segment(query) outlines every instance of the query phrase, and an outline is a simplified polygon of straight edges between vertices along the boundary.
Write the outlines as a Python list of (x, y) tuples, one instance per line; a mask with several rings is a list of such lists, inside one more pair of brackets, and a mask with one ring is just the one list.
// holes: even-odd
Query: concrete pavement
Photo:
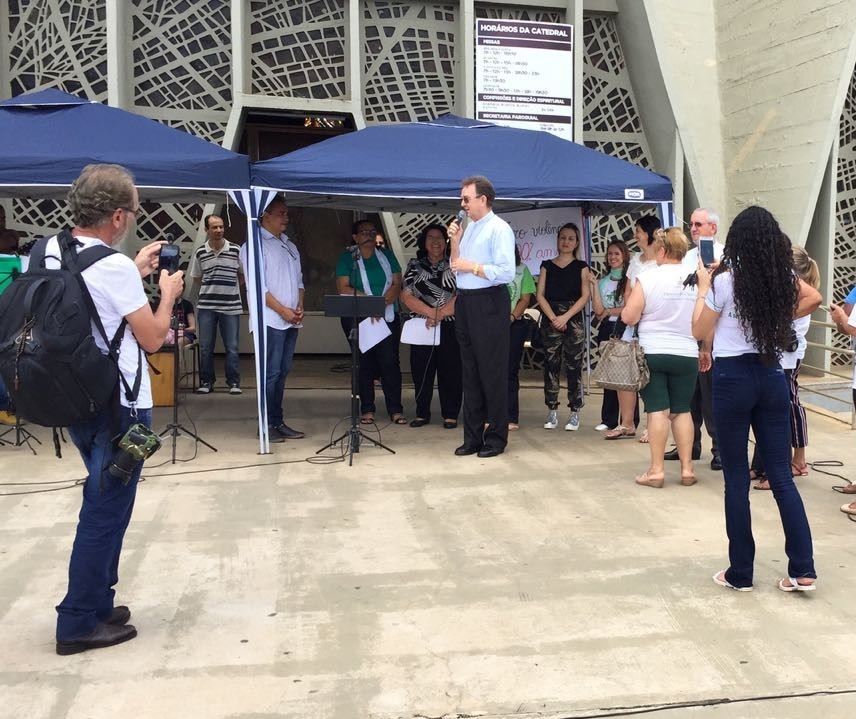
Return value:
[[(55, 604), (61, 599), (79, 502), (79, 488), (65, 488), (84, 471), (72, 446), (61, 461), (52, 457), (48, 430), (35, 430), (45, 443), (35, 457), (25, 448), (0, 447), (0, 618), (0, 717), (337, 717), (591, 717), (645, 714), (668, 717), (852, 717), (856, 711), (856, 627), (852, 616), (856, 526), (837, 510), (846, 498), (829, 490), (838, 481), (814, 471), (798, 480), (813, 529), (819, 583), (813, 595), (784, 594), (774, 587), (786, 566), (781, 528), (771, 493), (751, 492), (757, 549), (754, 593), (736, 593), (715, 586), (709, 577), (727, 564), (720, 474), (709, 470), (706, 446), (695, 487), (680, 487), (676, 471), (661, 491), (635, 486), (632, 477), (647, 466), (647, 448), (634, 441), (605, 442), (592, 428), (599, 420), (600, 395), (589, 396), (580, 432), (544, 431), (543, 397), (535, 374), (522, 392), (522, 427), (499, 458), (453, 457), (462, 435), (434, 423), (419, 429), (389, 426), (380, 433), (397, 454), (367, 448), (347, 463), (314, 463), (315, 454), (348, 411), (347, 375), (329, 373), (324, 363), (289, 379), (287, 422), (307, 432), (307, 438), (273, 446), (273, 455), (256, 456), (253, 395), (184, 396), (179, 420), (220, 449), (215, 454), (202, 447), (193, 461), (154, 466), (170, 458), (168, 445), (148, 462), (125, 545), (116, 599), (130, 605), (140, 636), (124, 645), (65, 658), (54, 654)], [(846, 424), (811, 413), (809, 460), (839, 459), (843, 474), (856, 479), (856, 444)], [(179, 439), (178, 458), (192, 457), (192, 441)], [(171, 410), (156, 410), (156, 429), (171, 420)], [(405, 406), (412, 410), (412, 389), (405, 388)]]

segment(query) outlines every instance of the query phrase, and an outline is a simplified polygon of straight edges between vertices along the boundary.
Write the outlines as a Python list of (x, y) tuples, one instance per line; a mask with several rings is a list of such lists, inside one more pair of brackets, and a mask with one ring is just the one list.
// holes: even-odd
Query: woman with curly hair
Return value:
[[(807, 476), (806, 448), (808, 443), (808, 429), (806, 412), (800, 401), (799, 392), (799, 372), (807, 347), (806, 335), (810, 327), (811, 317), (807, 315), (793, 321), (791, 344), (782, 355), (781, 364), (788, 382), (790, 406), (790, 428), (793, 453), (791, 460), (791, 468), (794, 476)], [(820, 289), (820, 280), (819, 269), (815, 261), (800, 246), (793, 246), (794, 269), (798, 277), (816, 290)], [(765, 473), (760, 453), (756, 445), (751, 464), (750, 478), (759, 480), (752, 488), (759, 490), (770, 490), (770, 485)]]
[(588, 265), (577, 258), (580, 244), (580, 229), (573, 223), (568, 223), (559, 228), (557, 240), (557, 257), (541, 263), (536, 292), (537, 302), (543, 314), (541, 332), (544, 356), (544, 391), (548, 414), (543, 428), (554, 430), (558, 425), (560, 374), (563, 368), (567, 378), (568, 404), (571, 410), (564, 430), (575, 431), (579, 429), (579, 412), (583, 405), (580, 383), (586, 343), (586, 333), (583, 321), (583, 311), (589, 300), (590, 293)]
[(791, 245), (773, 216), (765, 209), (753, 206), (740, 212), (729, 229), (721, 262), (711, 275), (700, 263), (698, 270), (698, 296), (693, 314), (693, 335), (700, 340), (713, 339), (713, 408), (725, 481), (724, 503), (730, 566), (712, 577), (715, 584), (740, 591), (752, 590), (755, 547), (752, 531), (749, 498), (748, 434), (751, 425), (781, 517), (788, 560), (788, 575), (778, 581), (777, 587), (786, 592), (815, 590), (815, 576), (811, 533), (804, 506), (790, 470), (789, 401), (787, 382), (779, 361), (785, 348), (791, 343), (793, 320), (811, 313), (821, 302), (820, 294), (795, 275)]

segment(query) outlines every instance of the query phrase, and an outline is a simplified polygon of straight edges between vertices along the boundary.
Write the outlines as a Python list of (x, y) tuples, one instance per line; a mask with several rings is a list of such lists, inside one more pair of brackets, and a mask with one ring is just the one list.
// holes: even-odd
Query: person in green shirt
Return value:
[(509, 292), (511, 309), (510, 318), (509, 365), (508, 384), (508, 401), (509, 431), (515, 431), (519, 429), (519, 371), (523, 353), (524, 345), (529, 329), (529, 323), (523, 319), (523, 313), (529, 307), (532, 295), (536, 292), (536, 285), (529, 269), (521, 260), (519, 249), (515, 244), (515, 277), (507, 286)]
[[(375, 244), (376, 230), (375, 223), (370, 220), (361, 220), (354, 223), (352, 230), (352, 240), (358, 252), (355, 263), (350, 250), (345, 250), (339, 257), (336, 267), (337, 291), (341, 294), (371, 295), (384, 297), (386, 305), (385, 317), (371, 318), (375, 321), (385, 321), (392, 333), (365, 353), (360, 352), (359, 385), (361, 405), (361, 424), (374, 424), (375, 406), (374, 378), (380, 376), (387, 410), (393, 423), (401, 425), (407, 424), (401, 399), (402, 383), (399, 358), (400, 321), (395, 307), (402, 287), (401, 267), (394, 254), (388, 249), (378, 249)], [(351, 338), (352, 318), (342, 318), (341, 323), (347, 337)]]

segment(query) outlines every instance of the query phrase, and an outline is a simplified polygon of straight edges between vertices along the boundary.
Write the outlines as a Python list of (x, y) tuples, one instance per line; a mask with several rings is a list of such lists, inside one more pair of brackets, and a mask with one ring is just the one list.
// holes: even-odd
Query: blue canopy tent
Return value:
[(283, 191), (292, 205), (335, 207), (365, 211), (458, 212), (461, 178), (477, 174), (489, 177), (497, 189), (496, 211), (582, 204), (588, 214), (632, 211), (637, 204), (672, 203), (671, 180), (630, 163), (557, 137), (549, 133), (504, 127), (447, 114), (432, 121), (374, 126), (352, 133), (344, 134), (270, 160), (252, 163), (252, 186)]
[[(228, 192), (237, 200), (247, 199), (250, 181), (248, 158), (202, 139), (136, 114), (49, 89), (18, 96), (0, 103), (0, 136), (5, 140), (0, 152), (0, 197), (64, 198), (70, 185), (88, 163), (115, 163), (126, 167), (134, 175), (141, 199), (165, 202), (217, 202)], [(268, 452), (264, 391), (258, 391), (258, 408), (261, 452)], [(256, 356), (264, 357), (264, 337), (256, 334)], [(256, 277), (255, 265), (250, 264), (248, 278)], [(259, 388), (265, 387), (262, 373)]]
[(17, 96), (0, 103), (0, 137), (5, 138), (0, 153), (0, 197), (64, 197), (68, 187), (88, 163), (120, 163), (133, 173), (142, 199), (175, 202), (211, 202), (229, 190), (249, 188), (249, 164), (246, 156), (235, 153), (197, 137), (136, 114), (64, 93), (58, 90), (50, 89)]

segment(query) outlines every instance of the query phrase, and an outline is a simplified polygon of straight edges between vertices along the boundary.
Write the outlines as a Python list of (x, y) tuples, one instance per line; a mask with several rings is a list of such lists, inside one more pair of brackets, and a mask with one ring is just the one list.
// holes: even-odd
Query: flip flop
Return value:
[(726, 570), (722, 570), (713, 576), (712, 579), (717, 585), (737, 591), (742, 592), (749, 592), (753, 590), (753, 586), (743, 587), (737, 587), (733, 585), (725, 579), (725, 574)]
[(609, 440), (627, 439), (635, 437), (635, 429), (626, 427), (619, 424), (618, 426), (604, 434), (604, 439)]
[(695, 475), (682, 475), (680, 481), (681, 485), (686, 486), (692, 486), (696, 484), (698, 480)]
[(779, 579), (777, 586), (780, 590), (786, 592), (802, 592), (815, 591), (816, 587), (814, 581), (810, 584), (799, 584), (796, 578), (790, 577)]
[(798, 465), (791, 462), (792, 476), (808, 476), (808, 464)]
[(392, 423), (399, 425), (406, 425), (408, 422), (404, 416), (400, 414), (396, 414), (391, 419)]
[(360, 423), (364, 425), (370, 425), (375, 423), (374, 415), (370, 413), (365, 413), (360, 418)]
[(641, 436), (638, 440), (639, 443), (645, 444), (649, 443), (648, 433), (648, 429), (644, 430)]
[(856, 516), (856, 502), (852, 503), (845, 504), (840, 507), (840, 511), (850, 516)]

